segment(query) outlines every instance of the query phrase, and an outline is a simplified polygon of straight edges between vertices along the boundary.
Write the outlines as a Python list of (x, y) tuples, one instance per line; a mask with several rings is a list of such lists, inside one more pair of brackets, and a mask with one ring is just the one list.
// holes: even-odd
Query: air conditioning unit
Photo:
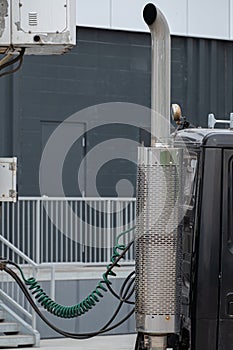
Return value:
[(21, 48), (25, 48), (25, 54), (60, 54), (65, 52), (76, 44), (76, 0), (0, 0), (0, 52), (5, 52), (6, 48), (10, 48), (17, 50)]

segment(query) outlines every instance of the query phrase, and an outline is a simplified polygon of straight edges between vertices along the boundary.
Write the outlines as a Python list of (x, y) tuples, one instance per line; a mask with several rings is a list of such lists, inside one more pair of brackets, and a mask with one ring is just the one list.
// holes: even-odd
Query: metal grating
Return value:
[[(181, 235), (179, 235), (179, 205), (181, 201), (181, 175), (179, 169), (179, 164), (159, 164), (153, 163), (148, 155), (149, 152), (159, 153), (157, 149), (144, 149), (145, 160), (141, 159), (141, 164), (138, 170), (137, 216), (137, 230), (135, 254), (136, 268), (136, 313), (141, 315), (166, 316), (175, 316), (174, 320), (180, 315), (181, 261)], [(153, 157), (156, 159), (157, 155)], [(174, 324), (174, 331), (176, 327)]]

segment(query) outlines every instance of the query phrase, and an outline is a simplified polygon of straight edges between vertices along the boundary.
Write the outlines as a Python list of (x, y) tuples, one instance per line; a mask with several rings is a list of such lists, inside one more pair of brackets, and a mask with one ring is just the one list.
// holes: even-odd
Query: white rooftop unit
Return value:
[(0, 0), (0, 52), (4, 53), (6, 48), (12, 47), (13, 49), (26, 48), (25, 54), (60, 54), (65, 52), (76, 44), (76, 9), (75, 11), (76, 0)]

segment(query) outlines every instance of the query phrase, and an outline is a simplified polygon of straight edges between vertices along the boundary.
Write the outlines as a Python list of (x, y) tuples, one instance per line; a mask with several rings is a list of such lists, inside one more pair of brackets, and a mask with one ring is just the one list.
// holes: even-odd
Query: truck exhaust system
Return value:
[(170, 33), (167, 21), (161, 12), (152, 4), (147, 4), (144, 9), (143, 16), (151, 32), (152, 46), (151, 119), (151, 147), (140, 147), (138, 151), (137, 203), (137, 227), (135, 249), (136, 279), (135, 287), (136, 309), (136, 327), (138, 334), (142, 334), (142, 345), (138, 345), (138, 349), (163, 350), (167, 349), (167, 335), (174, 333), (178, 334), (180, 330), (181, 300), (181, 273), (182, 249), (180, 221), (182, 197), (182, 149), (172, 147), (170, 135)]
[(170, 40), (170, 32), (168, 24), (164, 16), (159, 9), (152, 4), (147, 4), (144, 9), (143, 14), (144, 20), (149, 27), (151, 34), (151, 111), (152, 109), (151, 118), (151, 146), (154, 146), (156, 142), (160, 142), (155, 139), (155, 135), (161, 142), (166, 142), (170, 135), (170, 122), (169, 120), (170, 112), (170, 55), (171, 48)]

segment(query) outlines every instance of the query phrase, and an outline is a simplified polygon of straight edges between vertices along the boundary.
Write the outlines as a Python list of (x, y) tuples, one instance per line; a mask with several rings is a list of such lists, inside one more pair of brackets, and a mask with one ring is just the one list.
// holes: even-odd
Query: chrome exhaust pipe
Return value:
[(165, 350), (167, 346), (167, 335), (180, 332), (181, 297), (181, 262), (180, 258), (182, 251), (181, 230), (179, 225), (182, 203), (182, 186), (183, 182), (182, 175), (183, 154), (181, 149), (169, 146), (170, 132), (170, 32), (168, 24), (160, 10), (150, 3), (145, 6), (143, 13), (144, 20), (150, 28), (152, 41), (151, 96), (151, 147), (139, 147), (138, 154), (137, 199), (137, 219), (135, 243), (135, 306), (136, 328), (144, 342), (144, 348), (151, 350)]
[(167, 141), (170, 135), (170, 57), (171, 55), (170, 30), (166, 19), (159, 9), (153, 4), (149, 3), (145, 7), (143, 11), (143, 17), (150, 30), (152, 46), (151, 52), (151, 110), (152, 108), (151, 117), (151, 146), (163, 143), (167, 144)]

